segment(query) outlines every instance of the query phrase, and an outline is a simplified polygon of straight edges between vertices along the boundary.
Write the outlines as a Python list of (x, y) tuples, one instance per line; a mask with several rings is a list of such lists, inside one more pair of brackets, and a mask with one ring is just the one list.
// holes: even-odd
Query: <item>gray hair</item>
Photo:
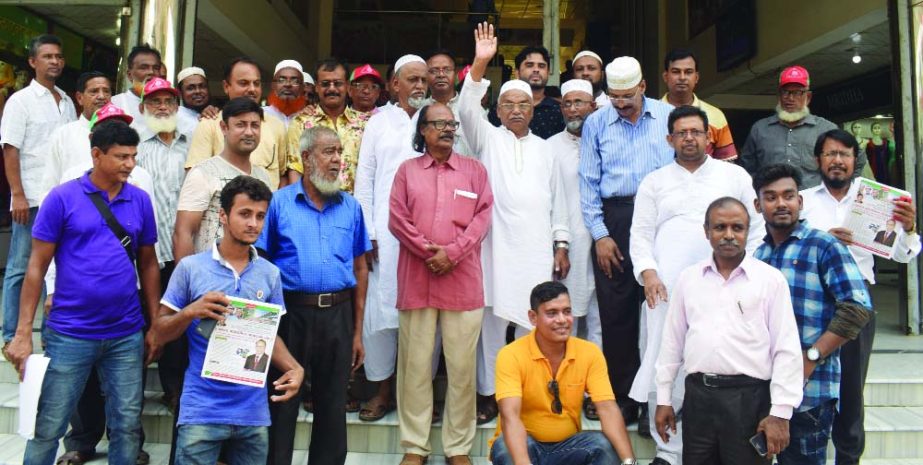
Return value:
[(322, 136), (331, 136), (339, 140), (339, 137), (337, 133), (331, 129), (321, 126), (315, 126), (305, 130), (302, 134), (299, 141), (299, 152), (304, 154), (305, 150), (309, 152), (314, 146), (318, 138)]

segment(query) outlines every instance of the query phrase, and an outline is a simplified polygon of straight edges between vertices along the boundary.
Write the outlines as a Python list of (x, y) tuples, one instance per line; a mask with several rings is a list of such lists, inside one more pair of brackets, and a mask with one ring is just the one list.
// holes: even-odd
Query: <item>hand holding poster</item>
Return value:
[(254, 301), (228, 296), (230, 307), (224, 323), (216, 326), (209, 339), (201, 376), (206, 378), (257, 387), (265, 387), (266, 375), (281, 317), (284, 312), (281, 306), (262, 302)]
[(904, 234), (903, 227), (900, 222), (894, 220), (894, 206), (893, 201), (903, 197), (909, 198), (910, 194), (905, 191), (864, 178), (859, 177), (854, 181), (860, 184), (851, 209), (847, 215), (843, 225), (853, 233), (853, 245), (868, 250), (874, 254), (890, 259), (893, 255), (895, 245), (899, 243), (900, 236)]

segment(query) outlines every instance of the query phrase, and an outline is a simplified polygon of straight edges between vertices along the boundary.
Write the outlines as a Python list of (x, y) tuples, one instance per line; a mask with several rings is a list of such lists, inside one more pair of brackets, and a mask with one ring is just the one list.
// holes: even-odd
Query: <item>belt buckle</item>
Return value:
[[(328, 308), (332, 306), (333, 302), (333, 293), (324, 293), (318, 295), (318, 299), (317, 306), (320, 308)], [(326, 298), (326, 303), (324, 302)]]
[(703, 384), (707, 387), (711, 387), (715, 388), (720, 387), (717, 383), (715, 384), (710, 384), (709, 380), (712, 380), (717, 381), (719, 375), (704, 373), (702, 374), (702, 378)]

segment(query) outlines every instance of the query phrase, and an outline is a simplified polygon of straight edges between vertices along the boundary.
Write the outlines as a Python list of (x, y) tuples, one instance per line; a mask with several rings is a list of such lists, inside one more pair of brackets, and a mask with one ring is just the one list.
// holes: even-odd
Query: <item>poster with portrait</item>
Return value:
[(279, 324), (284, 311), (282, 306), (229, 296), (229, 311), (223, 324), (216, 325), (210, 336), (201, 374), (202, 378), (207, 378), (261, 388), (265, 386), (267, 372)]
[(860, 177), (855, 180), (859, 185), (854, 202), (844, 221), (843, 227), (853, 232), (853, 245), (868, 250), (874, 254), (890, 259), (893, 255), (894, 245), (899, 243), (899, 239), (904, 233), (901, 223), (893, 219), (893, 201), (902, 197), (910, 198), (908, 192), (865, 178)]

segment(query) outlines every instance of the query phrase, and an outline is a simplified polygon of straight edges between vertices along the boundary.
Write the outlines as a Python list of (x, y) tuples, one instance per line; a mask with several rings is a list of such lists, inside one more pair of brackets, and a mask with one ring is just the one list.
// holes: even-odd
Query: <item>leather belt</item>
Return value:
[(635, 197), (634, 195), (630, 196), (615, 196), (607, 198), (603, 198), (602, 200), (603, 204), (608, 202), (625, 204), (626, 203), (634, 203)]
[(738, 387), (769, 384), (769, 380), (764, 380), (744, 375), (723, 375), (704, 373), (692, 373), (686, 377), (697, 383), (707, 387), (718, 388)]
[(302, 306), (322, 309), (334, 306), (352, 299), (353, 289), (351, 288), (335, 292), (314, 294), (299, 292), (284, 292), (284, 299), (287, 305)]

